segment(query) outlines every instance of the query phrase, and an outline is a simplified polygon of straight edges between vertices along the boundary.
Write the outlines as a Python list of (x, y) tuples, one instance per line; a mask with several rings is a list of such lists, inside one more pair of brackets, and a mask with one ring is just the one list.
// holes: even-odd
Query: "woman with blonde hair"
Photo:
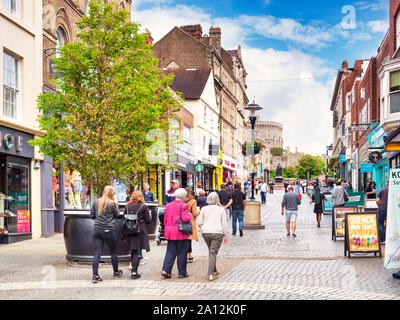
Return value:
[(200, 210), (198, 210), (197, 204), (194, 193), (192, 189), (188, 187), (185, 188), (187, 194), (185, 203), (187, 204), (189, 209), (189, 213), (191, 214), (192, 218), (191, 220), (193, 233), (189, 236), (188, 241), (188, 262), (191, 263), (194, 259), (191, 253), (192, 253), (192, 240), (194, 240), (199, 241), (198, 236), (196, 223), (196, 219), (199, 214), (200, 214)]
[(119, 216), (119, 211), (114, 198), (114, 190), (112, 186), (106, 186), (104, 190), (101, 198), (95, 200), (91, 208), (90, 214), (90, 218), (95, 220), (94, 227), (93, 243), (94, 251), (92, 267), (93, 273), (92, 282), (95, 283), (102, 281), (102, 279), (98, 273), (98, 267), (104, 243), (108, 246), (111, 254), (111, 260), (114, 272), (114, 277), (122, 277), (122, 270), (118, 270), (118, 264), (116, 242), (114, 234), (114, 219)]
[(135, 234), (124, 234), (123, 236), (124, 242), (127, 242), (129, 247), (131, 251), (131, 277), (133, 280), (142, 277), (138, 273), (138, 268), (140, 263), (140, 259), (142, 250), (150, 251), (149, 237), (148, 236), (147, 226), (151, 221), (151, 216), (149, 208), (144, 204), (145, 201), (142, 192), (136, 191), (132, 193), (129, 201), (124, 210), (124, 220), (129, 216), (126, 215), (136, 215), (136, 218), (139, 225), (139, 233)]

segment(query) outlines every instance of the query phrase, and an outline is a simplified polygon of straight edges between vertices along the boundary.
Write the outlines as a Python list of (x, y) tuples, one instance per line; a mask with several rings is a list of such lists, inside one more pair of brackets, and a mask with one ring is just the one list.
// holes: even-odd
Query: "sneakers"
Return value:
[(208, 280), (211, 281), (217, 280), (215, 279), (217, 278), (213, 275), (209, 275), (209, 276)]
[(298, 236), (296, 234), (292, 234), (292, 237), (295, 238)]
[(137, 273), (135, 274), (132, 273), (131, 275), (131, 279), (133, 280), (141, 278), (141, 275)]
[(145, 265), (149, 259), (150, 258), (145, 257), (144, 258), (140, 260), (140, 265)]
[(392, 277), (393, 275), (393, 278), (398, 279), (400, 279), (400, 271), (396, 273), (393, 273)]
[(291, 233), (287, 234), (287, 238), (288, 237), (292, 236), (289, 234)]
[(123, 272), (122, 270), (117, 270), (119, 271), (115, 272), (113, 276), (116, 277), (120, 278), (122, 276)]
[(103, 281), (103, 280), (100, 276), (96, 275), (93, 275), (92, 279), (92, 283), (97, 283)]
[(164, 279), (171, 279), (172, 276), (171, 275), (166, 273), (164, 270), (161, 274), (161, 277)]
[(213, 274), (216, 278), (218, 276), (221, 274), (217, 271), (216, 270)]
[(179, 275), (178, 278), (187, 278), (190, 276), (187, 274), (183, 274), (185, 275)]

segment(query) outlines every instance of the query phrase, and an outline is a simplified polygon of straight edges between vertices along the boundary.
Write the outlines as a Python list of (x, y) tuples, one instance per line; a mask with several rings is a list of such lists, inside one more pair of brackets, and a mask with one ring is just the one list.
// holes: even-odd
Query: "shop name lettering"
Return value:
[(13, 150), (15, 147), (15, 149), (17, 152), (21, 152), (23, 149), (23, 138), (20, 136), (14, 137), (14, 135), (10, 134), (5, 134), (4, 136), (2, 132), (0, 132), (0, 148), (4, 147), (3, 146), (8, 150)]

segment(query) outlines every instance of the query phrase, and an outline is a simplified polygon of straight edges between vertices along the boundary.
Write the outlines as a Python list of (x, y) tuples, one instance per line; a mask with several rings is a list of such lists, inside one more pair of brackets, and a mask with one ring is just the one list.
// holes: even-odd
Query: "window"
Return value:
[(397, 50), (400, 46), (400, 14), (397, 14), (396, 19), (396, 48)]
[(188, 126), (184, 125), (183, 128), (182, 132), (184, 141), (188, 143), (191, 143), (191, 130)]
[(89, 0), (85, 0), (84, 7), (84, 14), (87, 15), (88, 15), (89, 11), (89, 9), (88, 4)]
[(351, 111), (351, 95), (349, 92), (346, 96), (346, 111)]
[(6, 10), (15, 15), (19, 14), (18, 13), (18, 7), (19, 1), (17, 0), (2, 0), (3, 2), (3, 6)]
[(365, 97), (365, 88), (362, 88), (360, 94), (362, 99), (366, 98)]
[(208, 106), (204, 105), (204, 123), (207, 123), (207, 107)]
[(60, 48), (66, 44), (66, 37), (65, 32), (62, 27), (58, 27), (56, 32), (57, 40), (56, 49), (57, 47), (56, 58), (60, 58), (60, 54), (59, 49)]
[(17, 119), (18, 112), (19, 88), (19, 63), (18, 59), (4, 52), (3, 57), (3, 112), (4, 116), (15, 119)]
[(390, 75), (390, 113), (396, 113), (400, 112), (400, 69), (399, 71), (391, 72)]

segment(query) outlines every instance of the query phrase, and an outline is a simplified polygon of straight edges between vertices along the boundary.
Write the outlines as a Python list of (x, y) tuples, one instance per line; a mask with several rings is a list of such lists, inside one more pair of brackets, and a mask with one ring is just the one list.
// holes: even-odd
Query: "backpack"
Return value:
[(135, 214), (133, 211), (128, 210), (128, 214), (123, 218), (125, 218), (123, 224), (123, 233), (125, 236), (134, 235), (139, 235), (141, 232), (140, 224), (140, 220), (138, 218), (138, 214), (142, 208), (143, 203), (139, 209)]

